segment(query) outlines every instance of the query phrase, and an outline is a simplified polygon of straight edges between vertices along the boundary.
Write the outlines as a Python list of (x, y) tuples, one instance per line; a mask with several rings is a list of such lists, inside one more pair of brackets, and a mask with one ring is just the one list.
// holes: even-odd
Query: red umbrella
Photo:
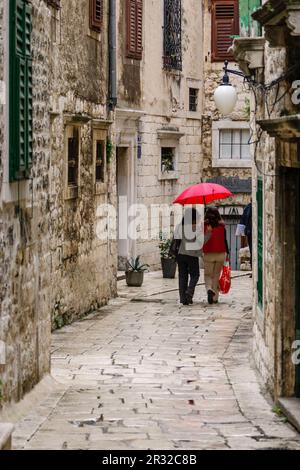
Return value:
[(233, 195), (229, 190), (222, 186), (214, 183), (202, 183), (192, 186), (181, 193), (176, 199), (173, 203), (176, 204), (187, 205), (206, 204), (216, 200), (229, 198)]

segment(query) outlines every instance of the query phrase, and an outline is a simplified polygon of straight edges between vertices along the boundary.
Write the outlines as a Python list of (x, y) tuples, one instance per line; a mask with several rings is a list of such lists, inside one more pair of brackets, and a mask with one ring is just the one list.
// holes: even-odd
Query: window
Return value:
[(174, 172), (176, 168), (175, 167), (175, 148), (173, 147), (162, 147), (161, 150), (161, 171), (162, 173), (169, 172)]
[(126, 53), (127, 57), (132, 58), (139, 60), (143, 59), (142, 58), (143, 44), (143, 0), (126, 0), (127, 5), (126, 10)]
[(105, 160), (105, 142), (102, 140), (96, 140), (96, 147), (95, 172), (95, 176), (96, 182), (104, 183)]
[(10, 0), (9, 5), (9, 106), (9, 175), (10, 181), (14, 181), (23, 179), (29, 176), (29, 171), (32, 161), (32, 65), (31, 42), (32, 6), (27, 1), (21, 0)]
[(60, 0), (47, 0), (47, 3), (51, 6), (52, 6), (57, 9), (60, 9)]
[(194, 112), (196, 112), (198, 107), (198, 89), (193, 88), (189, 88), (189, 111)]
[(257, 299), (259, 307), (263, 307), (263, 261), (264, 263), (263, 256), (263, 181), (260, 177), (257, 181)]
[(90, 0), (90, 28), (95, 31), (100, 32), (102, 27), (103, 21), (103, 0)]
[(249, 145), (250, 131), (246, 129), (224, 129), (220, 131), (219, 146), (219, 158), (227, 160), (236, 160), (240, 159), (245, 160), (250, 160), (250, 147)]
[(96, 127), (93, 130), (93, 158), (94, 172), (95, 194), (104, 194), (107, 190), (107, 166), (108, 144), (107, 131), (108, 130)]
[(250, 140), (250, 134), (249, 123), (242, 121), (237, 121), (221, 120), (213, 122), (212, 129), (212, 163), (214, 167), (237, 167), (235, 168), (244, 167), (251, 168), (252, 164), (249, 140)]
[(232, 55), (227, 51), (232, 44), (234, 35), (239, 35), (239, 5), (238, 0), (212, 0), (212, 61), (223, 61), (226, 59), (232, 59)]
[(182, 13), (182, 9), (181, 0), (164, 0), (164, 68), (170, 70), (182, 70), (182, 48), (181, 31)]
[(75, 126), (71, 128), (71, 135), (68, 136), (68, 150), (67, 148), (68, 156), (68, 186), (78, 186), (78, 182), (79, 158), (79, 128)]

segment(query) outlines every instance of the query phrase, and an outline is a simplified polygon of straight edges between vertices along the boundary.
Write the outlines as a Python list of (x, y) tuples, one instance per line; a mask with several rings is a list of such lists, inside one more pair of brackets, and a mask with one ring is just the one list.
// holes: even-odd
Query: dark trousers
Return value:
[(182, 303), (187, 300), (187, 296), (191, 299), (193, 298), (194, 292), (200, 276), (199, 263), (199, 258), (186, 255), (178, 255), (177, 259), (179, 274), (179, 286), (180, 302)]

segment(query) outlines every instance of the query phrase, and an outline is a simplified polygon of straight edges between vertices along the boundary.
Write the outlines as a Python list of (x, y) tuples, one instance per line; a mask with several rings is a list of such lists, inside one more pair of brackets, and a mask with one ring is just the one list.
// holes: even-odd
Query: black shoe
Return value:
[(208, 302), (211, 306), (214, 302), (214, 295), (215, 295), (213, 291), (212, 290), (208, 290)]
[(181, 302), (182, 305), (187, 306), (189, 305), (189, 302), (186, 300), (185, 300)]
[(189, 305), (192, 305), (193, 303), (193, 298), (189, 295), (187, 293), (186, 298), (186, 299)]

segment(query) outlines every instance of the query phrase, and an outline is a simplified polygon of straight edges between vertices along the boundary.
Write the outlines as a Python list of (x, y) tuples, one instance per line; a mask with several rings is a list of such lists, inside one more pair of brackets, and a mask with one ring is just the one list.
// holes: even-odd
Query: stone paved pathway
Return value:
[(198, 287), (195, 304), (189, 307), (181, 307), (177, 302), (176, 281), (161, 279), (160, 272), (147, 275), (143, 289), (128, 289), (124, 282), (120, 282), (120, 297), (101, 310), (83, 320), (56, 332), (53, 337), (52, 373), (57, 383), (56, 387), (35, 406), (34, 410), (17, 424), (13, 441), (15, 449), (153, 449), (243, 449), (300, 448), (300, 435), (272, 411), (272, 404), (261, 392), (257, 376), (251, 365), (251, 281), (248, 276), (234, 279), (231, 295), (223, 297), (219, 306), (207, 306), (203, 286)]

